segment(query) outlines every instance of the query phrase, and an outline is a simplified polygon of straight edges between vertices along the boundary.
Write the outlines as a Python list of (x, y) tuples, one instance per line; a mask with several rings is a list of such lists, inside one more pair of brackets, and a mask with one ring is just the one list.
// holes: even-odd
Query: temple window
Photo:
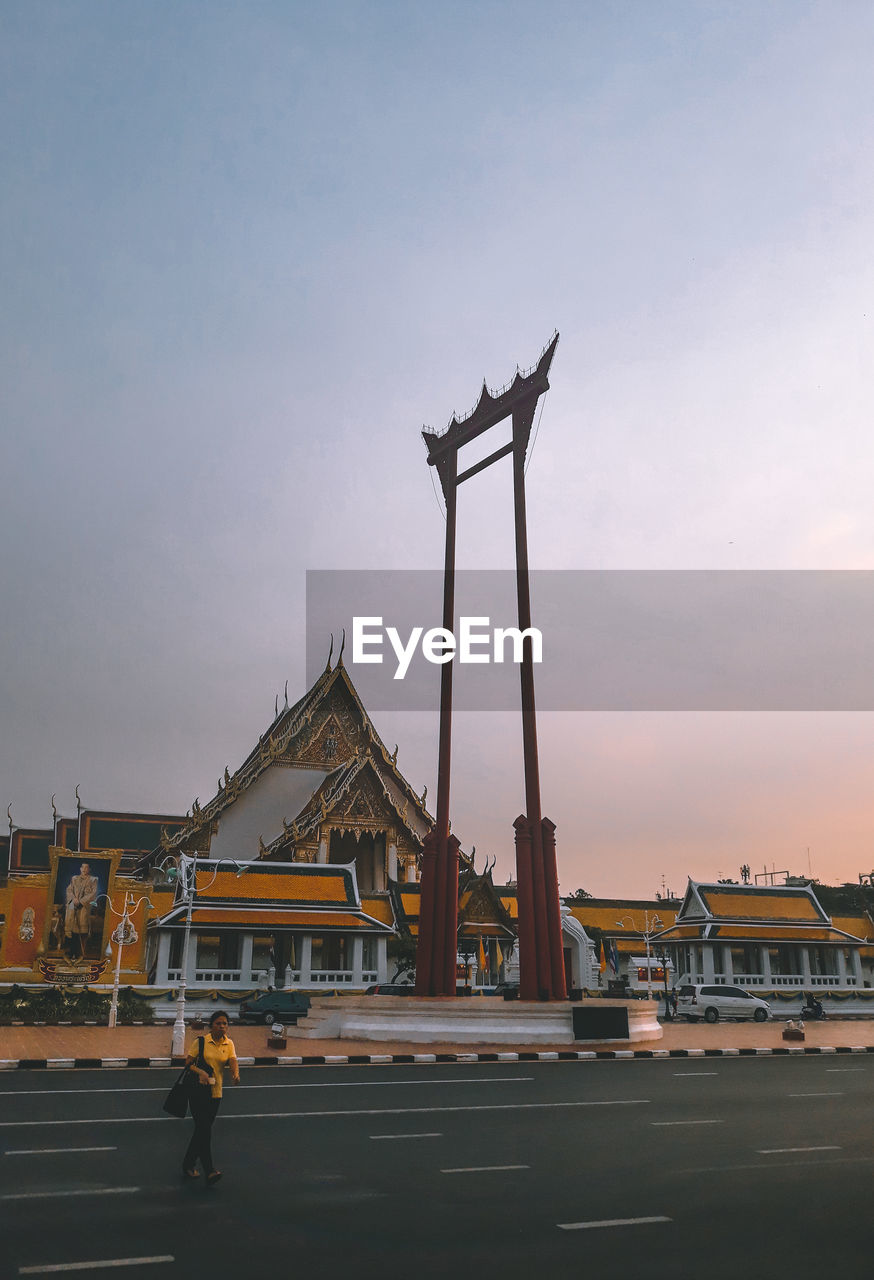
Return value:
[(355, 864), (359, 893), (380, 892), (386, 888), (386, 837), (384, 832), (375, 833), (362, 832), (359, 839), (355, 833), (333, 831), (330, 838), (329, 861), (336, 864)]
[(311, 944), (311, 967), (313, 971), (334, 970), (345, 970), (350, 967), (347, 963), (347, 936), (342, 934), (330, 934), (322, 936), (313, 936)]

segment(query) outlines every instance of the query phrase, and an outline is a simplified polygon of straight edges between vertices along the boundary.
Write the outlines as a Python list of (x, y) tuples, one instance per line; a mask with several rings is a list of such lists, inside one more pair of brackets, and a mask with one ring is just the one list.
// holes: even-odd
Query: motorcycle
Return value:
[(826, 1020), (827, 1016), (822, 1004), (819, 1000), (815, 999), (813, 1001), (803, 1006), (800, 1012), (799, 1017), (804, 1020)]

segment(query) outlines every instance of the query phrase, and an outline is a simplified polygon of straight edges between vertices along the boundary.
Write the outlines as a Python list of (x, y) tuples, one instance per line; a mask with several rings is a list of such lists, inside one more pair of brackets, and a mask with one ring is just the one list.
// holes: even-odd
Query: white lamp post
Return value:
[[(186, 916), (180, 980), (177, 990), (176, 1013), (173, 1029), (171, 1052), (174, 1057), (183, 1056), (185, 1051), (185, 1008), (193, 906), (197, 890), (196, 874), (197, 859), (183, 853), (173, 862), (177, 869), (177, 878), (186, 906)], [(232, 859), (220, 859), (211, 864), (214, 868), (212, 877), (202, 888), (207, 889), (213, 884), (223, 863), (228, 863), (236, 868), (237, 877), (241, 876), (252, 864), (240, 863)]]
[(108, 1026), (113, 1029), (117, 1024), (122, 950), (125, 945), (137, 941), (137, 936), (131, 920), (131, 906), (135, 911), (141, 901), (151, 906), (151, 900), (147, 898), (140, 899), (134, 904), (134, 893), (130, 890), (125, 890), (123, 911), (119, 912), (113, 905), (108, 895), (99, 895), (104, 899), (109, 910), (119, 918), (119, 923), (111, 935), (111, 941), (117, 942), (117, 949), (111, 1002), (108, 1021)]
[(196, 860), (182, 854), (178, 862), (178, 872), (186, 904), (186, 917), (180, 979), (177, 991), (176, 1010), (172, 1039), (171, 1052), (173, 1056), (183, 1056), (185, 1048), (185, 1006), (192, 917), (194, 895), (196, 890)]
[(651, 980), (650, 951), (651, 939), (653, 935), (664, 927), (663, 923), (657, 914), (650, 918), (648, 910), (645, 910), (645, 926), (642, 931), (637, 929), (636, 923), (631, 915), (625, 916), (616, 922), (617, 927), (625, 928), (624, 920), (630, 920), (632, 929), (641, 933), (645, 941), (646, 953), (647, 985), (647, 998), (651, 999)]

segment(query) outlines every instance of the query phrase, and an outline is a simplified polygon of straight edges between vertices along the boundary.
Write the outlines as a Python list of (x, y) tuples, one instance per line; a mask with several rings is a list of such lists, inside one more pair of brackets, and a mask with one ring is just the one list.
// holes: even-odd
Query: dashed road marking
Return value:
[(73, 1271), (174, 1262), (174, 1255), (155, 1255), (151, 1256), (117, 1259), (108, 1259), (28, 1266), (19, 1267), (18, 1271), (19, 1275), (42, 1274), (66, 1271)]
[(575, 1223), (562, 1223), (556, 1224), (561, 1230), (578, 1230), (666, 1223), (673, 1221), (670, 1217), (659, 1215), (645, 1217), (620, 1219), (587, 1221)]
[(140, 1191), (140, 1187), (105, 1187), (101, 1188), (80, 1188), (64, 1190), (11, 1193), (0, 1195), (0, 1201), (17, 1201), (33, 1199), (52, 1198), (82, 1197), (96, 1195), (135, 1194)]
[(117, 1146), (89, 1146), (87, 1147), (31, 1149), (8, 1150), (3, 1154), (10, 1156), (79, 1153), (99, 1152), (116, 1150)]

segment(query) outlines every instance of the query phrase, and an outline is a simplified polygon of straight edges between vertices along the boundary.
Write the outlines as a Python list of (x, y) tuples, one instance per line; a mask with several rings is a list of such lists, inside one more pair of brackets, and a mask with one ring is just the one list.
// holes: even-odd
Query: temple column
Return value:
[(767, 987), (772, 986), (772, 977), (770, 961), (770, 950), (767, 944), (760, 944), (760, 956), (761, 970), (763, 977), (763, 984)]
[(396, 843), (392, 842), (388, 844), (387, 853), (387, 872), (389, 880), (397, 881), (398, 875), (398, 865), (397, 848)]
[(803, 986), (808, 989), (811, 985), (811, 976), (809, 954), (807, 945), (799, 945), (801, 964), (801, 971), (803, 982)]
[(169, 982), (168, 975), (171, 941), (171, 933), (166, 930), (159, 934), (155, 981), (155, 985), (165, 985)]
[(837, 969), (839, 984), (842, 987), (847, 987), (847, 976), (846, 959), (843, 947), (839, 947), (835, 948), (837, 964)]
[(702, 943), (702, 965), (703, 979), (704, 983), (709, 985), (714, 983), (714, 944), (706, 943)]
[(387, 946), (388, 938), (384, 935), (379, 935), (376, 940), (376, 948), (377, 954), (376, 958), (377, 980), (378, 984), (387, 983), (389, 979), (388, 967)]
[(240, 980), (244, 985), (248, 985), (252, 980), (253, 937), (251, 933), (245, 933), (241, 935), (240, 944), (240, 956), (239, 960), (240, 974)]
[(312, 941), (310, 933), (299, 935), (299, 946), (300, 950), (299, 959), (299, 965), (300, 981), (301, 985), (312, 985), (311, 967), (312, 961), (312, 948), (311, 943)]
[(364, 940), (362, 935), (353, 935), (351, 940), (352, 944), (351, 951), (352, 987), (363, 987), (363, 944)]
[(325, 865), (328, 861), (329, 840), (327, 834), (320, 837), (317, 855), (317, 862)]
[(851, 961), (854, 977), (855, 975), (855, 986), (860, 989), (864, 986), (862, 971), (862, 965), (860, 951), (858, 947), (851, 948)]

